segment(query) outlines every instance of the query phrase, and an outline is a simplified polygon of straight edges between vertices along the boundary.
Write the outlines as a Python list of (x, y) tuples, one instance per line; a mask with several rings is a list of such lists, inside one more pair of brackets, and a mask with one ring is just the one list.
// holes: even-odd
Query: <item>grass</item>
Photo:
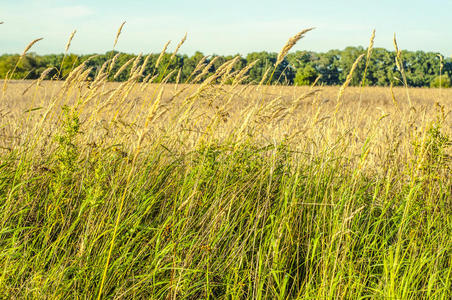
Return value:
[[(107, 65), (92, 82), (86, 82), (85, 67), (74, 69), (65, 82), (36, 82), (23, 93), (30, 83), (6, 82), (0, 105), (0, 290), (3, 298), (167, 298), (176, 299), (239, 298), (316, 299), (331, 298), (450, 299), (452, 251), (451, 104), (451, 90), (417, 89), (349, 88), (315, 87), (290, 87), (238, 84), (245, 74), (232, 71), (232, 59), (198, 85), (140, 82), (140, 62), (136, 61), (128, 82), (119, 84), (107, 83)], [(164, 79), (168, 74), (154, 74)]]

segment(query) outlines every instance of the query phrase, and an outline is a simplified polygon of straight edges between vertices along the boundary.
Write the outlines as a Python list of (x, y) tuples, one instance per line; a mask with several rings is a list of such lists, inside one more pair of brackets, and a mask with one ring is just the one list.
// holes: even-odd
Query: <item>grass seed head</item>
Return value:
[(120, 67), (118, 71), (115, 73), (114, 78), (115, 79), (117, 79), (118, 76), (133, 62), (135, 58), (132, 58), (130, 59)]
[(76, 31), (75, 29), (71, 34), (65, 47), (65, 53), (67, 53), (70, 47), (71, 43), (72, 40), (75, 35)]
[(124, 21), (120, 26), (117, 32), (114, 43), (113, 47), (114, 49), (117, 44), (119, 37), (126, 22)]
[(314, 29), (314, 27), (306, 29), (305, 29), (295, 35), (289, 39), (285, 46), (282, 48), (277, 57), (277, 61), (276, 62), (275, 67), (279, 65), (284, 59), (287, 55), (288, 53), (303, 36), (308, 32)]
[(163, 58), (163, 56), (166, 52), (167, 48), (171, 41), (169, 40), (164, 46), (164, 47), (159, 56), (156, 62), (155, 67), (157, 69), (160, 63), (162, 58)]
[(30, 50), (32, 46), (41, 40), (43, 40), (43, 38), (39, 38), (32, 41), (32, 42), (27, 45), (20, 57), (20, 59), (24, 57), (29, 50)]

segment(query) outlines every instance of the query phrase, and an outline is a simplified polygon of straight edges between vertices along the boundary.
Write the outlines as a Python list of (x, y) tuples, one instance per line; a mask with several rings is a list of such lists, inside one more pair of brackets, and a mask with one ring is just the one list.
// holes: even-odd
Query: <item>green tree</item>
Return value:
[[(338, 63), (339, 76), (340, 84), (344, 82), (353, 65), (356, 60), (361, 54), (365, 53), (364, 47), (348, 47), (341, 52), (340, 59)], [(360, 85), (364, 71), (365, 65), (365, 60), (362, 59), (353, 73), (351, 85)]]
[(451, 78), (446, 74), (444, 75), (438, 76), (433, 79), (430, 83), (430, 87), (437, 88), (441, 87), (444, 88), (449, 88), (451, 85)]
[[(201, 60), (205, 55), (201, 52), (197, 51), (193, 55), (189, 57), (185, 54), (182, 58), (183, 60), (183, 64), (181, 74), (181, 82), (186, 82), (188, 79), (189, 81), (193, 80), (196, 76), (202, 69), (197, 71), (197, 74), (193, 74), (194, 71), (196, 67)], [(208, 63), (207, 59), (204, 63)]]
[(266, 81), (270, 80), (269, 76), (271, 75), (274, 70), (273, 76), (271, 78), (271, 83), (276, 83), (276, 82), (288, 84), (292, 84), (293, 82), (294, 74), (293, 70), (289, 65), (289, 63), (286, 58), (281, 62), (275, 70), (274, 67), (277, 60), (277, 53), (269, 53), (264, 51), (262, 52), (254, 52), (247, 55), (246, 60), (249, 63), (259, 59), (259, 61), (250, 69), (249, 74), (249, 78), (251, 82), (258, 83), (261, 81), (264, 75), (268, 71)]
[[(43, 69), (43, 66), (39, 65), (36, 58), (36, 55), (32, 54), (28, 54), (20, 59), (20, 55), (4, 55), (0, 57), (0, 77), (4, 79), (7, 73), (10, 79), (34, 79), (38, 78)], [(10, 73), (14, 70), (14, 73)]]
[(300, 68), (297, 70), (294, 82), (295, 85), (311, 85), (315, 80), (318, 76), (318, 73), (314, 67), (308, 64), (302, 68)]
[(336, 50), (331, 50), (327, 52), (319, 54), (319, 60), (315, 62), (316, 68), (321, 76), (320, 82), (329, 85), (340, 85), (340, 80), (339, 61), (341, 56), (340, 51)]
[(366, 84), (372, 86), (388, 86), (392, 83), (394, 85), (398, 85), (401, 83), (395, 80), (393, 76), (398, 76), (398, 72), (395, 65), (395, 52), (391, 52), (383, 48), (374, 48), (368, 67), (366, 78)]

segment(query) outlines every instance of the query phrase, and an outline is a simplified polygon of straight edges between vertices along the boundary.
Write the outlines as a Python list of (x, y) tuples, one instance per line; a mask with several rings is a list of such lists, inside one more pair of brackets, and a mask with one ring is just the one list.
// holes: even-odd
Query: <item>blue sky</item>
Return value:
[(255, 51), (269, 51), (278, 52), (290, 36), (307, 27), (317, 27), (314, 31), (308, 33), (305, 39), (301, 40), (293, 50), (326, 51), (332, 49), (342, 49), (348, 46), (367, 46), (372, 29), (377, 29), (376, 46), (392, 49), (392, 35), (396, 33), (400, 49), (437, 51), (447, 56), (452, 55), (452, 0), (403, 0), (343, 1), (335, 0), (300, 1), (234, 0), (221, 1), (189, 0), (184, 1), (124, 0), (0, 0), (0, 29), (0, 53), (20, 53), (29, 42), (36, 38), (45, 38), (31, 49), (40, 54), (63, 52), (68, 37), (75, 28), (77, 33), (72, 42), (71, 53), (103, 53), (111, 49), (118, 28), (122, 21), (127, 21), (116, 49), (131, 53), (159, 52), (168, 39), (172, 41), (170, 51), (188, 31), (188, 38), (180, 52), (190, 54), (197, 50), (207, 54), (244, 54)]

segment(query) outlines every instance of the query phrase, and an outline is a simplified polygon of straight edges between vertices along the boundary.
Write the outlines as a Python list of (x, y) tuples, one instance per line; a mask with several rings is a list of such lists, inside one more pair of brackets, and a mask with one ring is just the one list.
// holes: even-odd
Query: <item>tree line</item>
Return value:
[[(39, 78), (42, 72), (50, 67), (54, 67), (47, 75), (47, 79), (63, 79), (76, 67), (85, 61), (86, 67), (91, 68), (90, 78), (94, 78), (106, 61), (115, 57), (115, 62), (111, 70), (109, 79), (113, 81), (123, 81), (127, 79), (133, 66), (132, 62), (117, 77), (113, 75), (129, 61), (133, 60), (137, 55), (110, 51), (100, 55), (85, 55), (65, 54), (38, 55), (31, 53), (20, 59), (20, 55), (12, 54), (0, 55), (0, 78), (23, 79), (34, 79)], [(309, 51), (298, 51), (288, 54), (283, 62), (279, 64), (269, 80), (273, 83), (289, 85), (311, 85), (318, 79), (318, 84), (331, 85), (341, 85), (345, 80), (353, 64), (358, 56), (368, 51), (362, 47), (348, 47), (343, 50), (332, 50), (320, 53)], [(214, 55), (206, 57), (202, 52), (196, 52), (193, 56), (167, 53), (161, 54), (151, 54), (147, 59), (142, 78), (155, 74), (162, 74), (152, 80), (157, 83), (164, 76), (169, 76), (168, 82), (189, 82), (200, 62), (209, 67), (204, 77), (215, 72), (223, 63), (237, 56), (235, 55), (226, 56)], [(418, 51), (402, 51), (401, 56), (408, 86), (416, 87), (447, 87), (451, 86), (452, 70), (452, 58), (445, 58), (438, 53)], [(400, 72), (395, 62), (396, 53), (382, 48), (374, 48), (368, 61), (364, 59), (360, 61), (353, 75), (351, 85), (384, 86), (395, 85), (403, 85)], [(233, 70), (239, 70), (254, 62), (244, 83), (260, 83), (268, 69), (275, 65), (277, 58), (277, 53), (264, 52), (254, 52), (244, 56), (239, 56)], [(140, 63), (145, 62), (146, 56), (139, 57)], [(171, 74), (168, 70), (177, 70)]]

